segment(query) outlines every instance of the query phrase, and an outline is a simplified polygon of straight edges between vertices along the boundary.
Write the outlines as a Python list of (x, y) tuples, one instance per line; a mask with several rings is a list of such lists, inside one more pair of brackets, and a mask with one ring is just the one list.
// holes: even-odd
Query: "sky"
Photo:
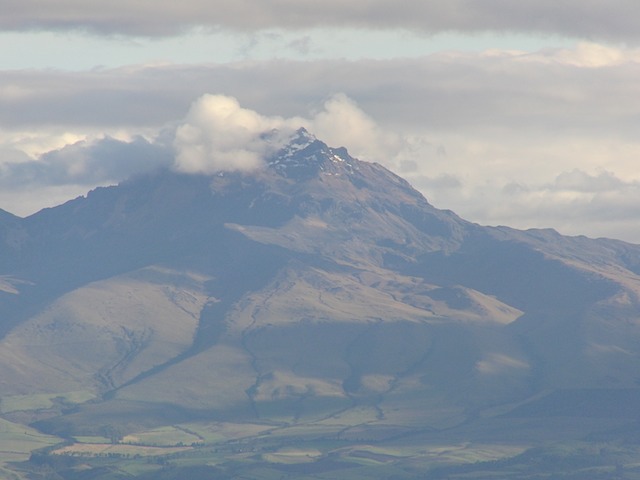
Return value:
[(95, 2), (75, 0), (0, 0), (0, 208), (21, 216), (62, 203), (100, 185), (115, 184), (132, 175), (164, 166), (189, 172), (258, 168), (269, 146), (261, 143), (262, 133), (277, 127), (283, 134), (302, 125), (332, 147), (346, 146), (353, 156), (384, 165), (411, 182), (436, 207), (450, 210), (475, 223), (523, 228), (554, 228), (563, 234), (616, 238), (640, 244), (640, 81), (640, 5), (634, 0), (446, 0), (355, 0), (351, 1), (267, 0), (221, 1), (185, 0), (165, 6), (150, 0)]

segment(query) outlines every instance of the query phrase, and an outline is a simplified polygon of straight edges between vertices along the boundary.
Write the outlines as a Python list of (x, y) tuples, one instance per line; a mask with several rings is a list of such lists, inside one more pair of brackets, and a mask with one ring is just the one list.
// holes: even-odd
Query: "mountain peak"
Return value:
[(351, 157), (345, 148), (331, 148), (301, 126), (291, 138), (288, 144), (281, 149), (267, 161), (268, 167), (274, 169), (279, 175), (296, 180), (308, 180), (323, 173), (329, 175), (338, 175), (342, 173), (351, 173), (358, 168), (356, 164), (357, 160)]
[(319, 142), (316, 136), (307, 131), (304, 127), (299, 127), (289, 138), (286, 144), (282, 147), (266, 162), (270, 165), (276, 164), (281, 157), (288, 158), (305, 149), (316, 142)]
[(301, 149), (305, 148), (309, 145), (318, 140), (316, 136), (311, 133), (303, 127), (300, 127), (292, 136), (289, 143), (289, 147), (293, 147), (297, 146)]

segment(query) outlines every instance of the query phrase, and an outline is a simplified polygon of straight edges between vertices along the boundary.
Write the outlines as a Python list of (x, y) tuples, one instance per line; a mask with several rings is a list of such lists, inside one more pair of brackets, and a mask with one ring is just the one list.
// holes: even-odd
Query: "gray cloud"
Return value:
[(408, 0), (399, 4), (383, 0), (328, 0), (324, 2), (293, 0), (251, 0), (240, 2), (192, 0), (159, 4), (151, 0), (140, 0), (134, 3), (123, 0), (97, 3), (78, 0), (4, 0), (1, 5), (0, 29), (9, 30), (23, 30), (36, 29), (61, 30), (78, 29), (104, 34), (144, 35), (148, 36), (173, 35), (195, 26), (244, 30), (269, 29), (302, 29), (312, 27), (349, 27), (382, 29), (399, 28), (428, 33), (451, 31), (469, 32), (492, 31), (550, 33), (590, 39), (607, 39), (635, 41), (640, 37), (637, 3), (632, 0), (615, 0), (599, 2), (541, 0), (533, 1), (491, 0), (476, 1), (462, 0)]
[[(180, 78), (186, 73), (170, 67), (161, 69), (138, 67), (127, 67), (113, 70), (94, 70), (86, 72), (67, 72), (51, 70), (29, 71), (0, 71), (0, 124), (8, 128), (17, 128), (33, 126), (43, 127), (65, 125), (106, 127), (116, 125), (122, 127), (133, 126), (160, 125), (180, 117), (189, 103), (194, 97), (194, 93)], [(195, 68), (186, 74), (197, 79), (199, 70)]]
[(555, 132), (560, 124), (577, 131), (612, 129), (635, 136), (640, 119), (637, 114), (640, 107), (640, 52), (610, 49), (586, 43), (575, 50), (555, 50), (534, 54), (443, 54), (420, 58), (377, 61), (317, 61), (313, 62), (279, 61), (193, 66), (144, 66), (85, 72), (27, 71), (0, 72), (0, 124), (12, 128), (53, 125), (142, 127), (162, 125), (182, 117), (191, 101), (206, 93), (223, 93), (237, 98), (241, 104), (264, 114), (290, 116), (301, 115), (333, 94), (342, 93), (355, 100), (369, 115), (386, 123), (409, 129), (415, 125), (441, 130), (456, 128), (491, 129), (498, 127), (521, 128), (544, 133)]
[(414, 182), (422, 188), (432, 190), (448, 190), (450, 189), (459, 190), (463, 185), (459, 178), (450, 174), (443, 174), (435, 177), (423, 176), (413, 178)]
[(552, 182), (540, 184), (535, 182), (507, 183), (500, 187), (499, 181), (488, 185), (486, 182), (464, 185), (452, 192), (447, 192), (443, 186), (438, 193), (449, 196), (448, 206), (458, 213), (466, 208), (468, 215), (480, 223), (494, 225), (506, 225), (517, 228), (543, 228), (552, 227), (564, 234), (600, 237), (619, 238), (638, 243), (640, 239), (640, 233), (637, 229), (637, 221), (640, 216), (640, 181), (622, 179), (610, 172), (597, 172), (593, 174), (577, 169), (558, 174)]
[(607, 192), (619, 190), (626, 187), (638, 188), (640, 185), (636, 182), (625, 182), (618, 178), (612, 172), (602, 171), (595, 175), (591, 175), (578, 169), (567, 172), (563, 172), (556, 177), (554, 184), (548, 187), (548, 190), (555, 191), (563, 191), (587, 193)]
[(171, 149), (158, 144), (153, 144), (140, 137), (134, 138), (130, 143), (107, 137), (93, 142), (79, 142), (44, 154), (38, 159), (9, 162), (0, 165), (0, 185), (4, 189), (22, 189), (26, 186), (86, 185), (91, 186), (107, 183), (115, 183), (136, 174), (171, 165), (173, 158)]

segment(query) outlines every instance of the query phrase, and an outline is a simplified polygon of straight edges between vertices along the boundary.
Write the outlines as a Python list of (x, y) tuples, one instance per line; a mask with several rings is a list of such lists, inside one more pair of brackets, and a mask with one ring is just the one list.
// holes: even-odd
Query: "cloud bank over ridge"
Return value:
[(220, 171), (249, 171), (261, 167), (267, 157), (273, 154), (286, 143), (297, 129), (303, 126), (331, 145), (340, 146), (348, 145), (361, 159), (386, 157), (391, 160), (398, 153), (403, 141), (399, 135), (386, 132), (351, 99), (343, 94), (332, 95), (317, 109), (304, 116), (285, 117), (264, 115), (254, 110), (242, 107), (235, 97), (219, 94), (205, 94), (192, 103), (184, 119), (162, 129), (156, 137), (148, 139), (138, 135), (123, 139), (106, 136), (76, 140), (67, 145), (49, 150), (30, 156), (13, 147), (5, 147), (3, 158), (0, 162), (0, 186), (8, 190), (29, 187), (46, 187), (70, 185), (85, 185), (89, 188), (97, 185), (115, 183), (137, 174), (170, 167), (182, 172), (211, 174)]
[(385, 132), (351, 99), (343, 94), (336, 94), (327, 99), (321, 109), (306, 117), (293, 117), (267, 116), (241, 106), (236, 98), (223, 95), (206, 94), (193, 103), (184, 122), (176, 129), (174, 145), (176, 153), (175, 167), (180, 171), (191, 173), (213, 173), (217, 171), (249, 171), (260, 167), (265, 159), (282, 147), (297, 128), (304, 127), (324, 141), (333, 146), (349, 145), (350, 149), (362, 159), (386, 157), (391, 158), (398, 154), (402, 141), (399, 136)]

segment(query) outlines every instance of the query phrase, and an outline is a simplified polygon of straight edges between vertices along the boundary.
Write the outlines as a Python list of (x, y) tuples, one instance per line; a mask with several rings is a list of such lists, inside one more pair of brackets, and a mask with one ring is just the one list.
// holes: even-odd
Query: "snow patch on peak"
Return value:
[(300, 127), (295, 133), (292, 137), (291, 143), (295, 143), (301, 145), (308, 145), (318, 140), (317, 138), (303, 127)]
[(274, 165), (279, 163), (283, 160), (289, 159), (307, 148), (314, 143), (318, 141), (316, 137), (304, 128), (299, 128), (291, 137), (289, 141), (280, 151), (275, 158), (268, 162), (269, 165)]
[(267, 161), (268, 167), (274, 170), (280, 175), (287, 178), (299, 180), (307, 180), (319, 175), (338, 176), (345, 174), (350, 174), (359, 169), (358, 162), (350, 156), (345, 148), (331, 148), (305, 129), (300, 127), (290, 138), (288, 143), (279, 149), (277, 153), (270, 157)]

